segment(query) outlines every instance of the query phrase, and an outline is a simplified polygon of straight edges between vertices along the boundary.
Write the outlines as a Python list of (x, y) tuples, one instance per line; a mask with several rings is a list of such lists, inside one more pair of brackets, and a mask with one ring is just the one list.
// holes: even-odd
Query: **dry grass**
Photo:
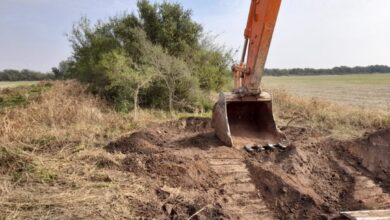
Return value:
[[(88, 93), (83, 85), (74, 81), (54, 82), (52, 88), (44, 92), (35, 100), (23, 107), (2, 108), (0, 112), (0, 219), (42, 219), (99, 218), (103, 219), (134, 216), (134, 207), (149, 196), (148, 190), (152, 187), (147, 187), (149, 181), (135, 176), (131, 173), (120, 171), (119, 165), (124, 156), (120, 154), (110, 154), (102, 149), (109, 141), (134, 130), (136, 126), (129, 114), (121, 114), (116, 112), (100, 99)], [(153, 120), (155, 116), (149, 115), (148, 119)]]
[(388, 95), (390, 92), (390, 74), (356, 74), (354, 75), (334, 75), (312, 76), (286, 76), (278, 77), (266, 76), (263, 81), (265, 86), (271, 88), (282, 88), (295, 96), (299, 96), (311, 98), (314, 97), (320, 100), (325, 100), (337, 103), (337, 104), (347, 106), (353, 106), (357, 108), (363, 108), (371, 110), (375, 110), (379, 109), (383, 110), (390, 111), (390, 96)]
[(10, 82), (6, 82), (2, 81), (1, 83), (0, 81), (0, 89), (8, 88), (12, 88), (22, 86), (34, 85), (40, 83), (37, 81), (24, 81)]
[(58, 82), (54, 84), (53, 88), (41, 95), (39, 99), (34, 101), (24, 108), (12, 108), (4, 109), (0, 114), (0, 141), (4, 144), (13, 144), (17, 143), (24, 146), (34, 148), (35, 151), (37, 146), (42, 147), (42, 150), (50, 150), (49, 147), (54, 147), (56, 142), (64, 149), (63, 143), (73, 143), (80, 145), (87, 143), (99, 142), (102, 136), (107, 136), (114, 135), (119, 131), (130, 129), (134, 126), (129, 116), (118, 114), (111, 109), (101, 100), (87, 93), (84, 86), (73, 81), (68, 81), (64, 83)]
[(360, 136), (365, 132), (369, 132), (390, 126), (390, 112), (383, 110), (362, 109), (348, 106), (341, 106), (334, 103), (312, 98), (313, 99), (291, 96), (287, 91), (274, 89), (272, 92), (274, 98), (275, 114), (280, 126), (291, 125), (299, 126), (307, 128), (316, 129), (335, 138), (345, 139)]
[[(160, 111), (147, 110), (140, 112), (140, 120), (136, 122), (132, 121), (131, 114), (116, 113), (108, 104), (87, 92), (84, 86), (74, 81), (54, 82), (51, 89), (45, 90), (39, 97), (28, 104), (20, 107), (4, 108), (0, 110), (0, 219), (72, 219), (76, 218), (97, 219), (118, 219), (136, 217), (140, 206), (156, 200), (154, 180), (144, 176), (136, 176), (133, 172), (123, 172), (121, 165), (126, 156), (120, 153), (116, 154), (107, 153), (103, 148), (107, 143), (140, 127), (148, 126), (151, 122), (172, 119), (170, 114)], [(275, 90), (274, 95), (275, 111), (279, 125), (292, 125), (319, 129), (333, 135), (346, 137), (390, 125), (390, 112), (377, 112), (340, 107), (329, 103), (293, 97), (282, 91)]]

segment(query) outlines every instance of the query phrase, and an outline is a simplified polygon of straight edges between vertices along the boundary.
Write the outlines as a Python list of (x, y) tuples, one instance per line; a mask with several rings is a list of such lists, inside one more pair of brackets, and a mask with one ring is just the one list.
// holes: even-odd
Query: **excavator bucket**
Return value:
[(214, 108), (212, 123), (216, 134), (227, 146), (236, 146), (252, 144), (256, 145), (269, 144), (278, 144), (281, 136), (275, 124), (272, 108), (272, 99), (269, 94), (261, 91), (261, 81), (277, 18), (282, 0), (252, 0), (249, 13), (248, 20), (244, 35), (246, 37), (240, 64), (233, 66), (234, 86), (234, 93), (222, 93)]
[(244, 146), (250, 144), (257, 144), (261, 145), (266, 144), (275, 144), (279, 142), (281, 136), (276, 126), (272, 109), (272, 97), (267, 93), (263, 92), (260, 96), (250, 96), (240, 97), (239, 95), (231, 93), (221, 93), (218, 102), (214, 105), (212, 120), (212, 125), (218, 138), (228, 146)]

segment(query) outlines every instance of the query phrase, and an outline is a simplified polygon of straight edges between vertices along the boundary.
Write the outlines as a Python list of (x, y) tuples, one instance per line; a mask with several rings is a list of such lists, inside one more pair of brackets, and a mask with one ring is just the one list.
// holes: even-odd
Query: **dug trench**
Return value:
[(197, 118), (187, 118), (161, 124), (155, 124), (109, 144), (104, 148), (110, 152), (127, 154), (119, 169), (150, 179), (153, 194), (148, 202), (139, 202), (136, 213), (139, 217), (161, 219), (332, 219), (340, 219), (338, 212), (346, 210), (375, 209), (390, 208), (390, 188), (389, 167), (390, 129), (379, 131), (356, 140), (342, 141), (324, 138), (321, 132), (295, 127), (282, 127), (289, 144), (287, 150), (277, 150), (251, 154), (240, 148), (225, 147), (215, 136), (209, 119)]

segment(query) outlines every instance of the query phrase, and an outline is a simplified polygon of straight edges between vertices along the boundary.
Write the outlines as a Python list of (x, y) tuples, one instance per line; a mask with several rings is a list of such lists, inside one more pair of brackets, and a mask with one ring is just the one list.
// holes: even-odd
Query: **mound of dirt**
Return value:
[(319, 206), (318, 202), (310, 194), (309, 189), (305, 189), (301, 186), (285, 176), (276, 173), (270, 170), (263, 169), (262, 166), (250, 165), (250, 171), (257, 188), (259, 189), (265, 201), (269, 204), (275, 204), (273, 208), (276, 214), (279, 219), (314, 219), (319, 217), (323, 212)]
[[(208, 164), (205, 158), (198, 155), (205, 147), (216, 146), (219, 142), (214, 136), (211, 129), (211, 123), (209, 119), (199, 118), (188, 118), (161, 124), (145, 129), (136, 132), (128, 136), (108, 144), (105, 149), (110, 152), (120, 152), (127, 155), (120, 165), (122, 170), (133, 173), (137, 175), (150, 178), (156, 186), (156, 193), (158, 200), (149, 206), (154, 208), (154, 214), (149, 213), (146, 215), (141, 214), (152, 210), (140, 210), (141, 216), (147, 216), (151, 218), (161, 218), (161, 214), (170, 219), (187, 219), (198, 211), (203, 208), (202, 213), (200, 213), (193, 219), (198, 219), (199, 216), (203, 216), (203, 219), (208, 219), (223, 215), (219, 207), (209, 206), (208, 199), (210, 197), (209, 190), (217, 188), (217, 183), (218, 175)], [(170, 192), (165, 192), (166, 196), (161, 196), (161, 186), (165, 186), (178, 190), (180, 195)], [(156, 207), (160, 207), (159, 211), (156, 211)], [(142, 205), (139, 209), (144, 209)]]
[(122, 164), (125, 171), (133, 172), (139, 175), (146, 175), (157, 180), (162, 184), (172, 187), (181, 187), (195, 189), (203, 189), (207, 190), (208, 188), (216, 186), (216, 173), (212, 170), (210, 168), (204, 160), (199, 160), (182, 157), (170, 154), (160, 153), (161, 154), (157, 154), (141, 155), (128, 155), (124, 160)]
[[(162, 208), (163, 213), (170, 219), (188, 219), (196, 213), (199, 213), (192, 219), (223, 219), (224, 215), (220, 207), (211, 207), (208, 203), (207, 199), (201, 196), (201, 194), (191, 201), (190, 201), (183, 196), (176, 196), (172, 193), (163, 189), (157, 189), (156, 194), (161, 201), (164, 201)], [(201, 212), (197, 212), (201, 210)]]
[(362, 166), (369, 171), (374, 174), (374, 177), (382, 181), (388, 182), (388, 190), (390, 191), (390, 140), (390, 129), (384, 129), (375, 133), (366, 135), (367, 136), (362, 139), (350, 142), (342, 143), (343, 148)]
[(128, 137), (125, 137), (117, 141), (109, 143), (105, 148), (108, 152), (113, 152), (117, 151), (125, 154), (130, 153), (137, 153), (144, 154), (155, 153), (159, 152), (159, 146), (162, 146), (163, 140), (152, 132), (146, 131), (140, 131), (142, 132), (137, 132), (132, 134)]
[[(361, 139), (349, 141), (339, 141), (325, 138), (326, 134), (306, 128), (290, 127), (282, 128), (289, 146), (287, 150), (277, 150), (251, 154), (240, 148), (231, 148), (224, 146), (215, 136), (209, 119), (197, 118), (190, 118), (161, 124), (134, 133), (106, 146), (106, 150), (110, 152), (118, 151), (127, 155), (120, 165), (122, 170), (149, 178), (154, 183), (157, 200), (152, 204), (156, 213), (148, 217), (161, 217), (169, 219), (186, 219), (198, 211), (202, 211), (193, 219), (220, 219), (237, 217), (261, 219), (261, 210), (251, 210), (262, 206), (265, 212), (279, 219), (331, 219), (338, 216), (339, 211), (390, 207), (389, 186), (389, 145), (390, 129), (371, 134)], [(255, 201), (267, 206), (250, 204)], [(161, 190), (168, 186), (170, 190)], [(250, 194), (251, 200), (246, 200)]]
[[(207, 146), (206, 142), (211, 141), (211, 145), (216, 142), (221, 143), (212, 136), (214, 136), (210, 119), (202, 118), (186, 118), (175, 121), (167, 122), (162, 124), (156, 125), (151, 128), (136, 132), (128, 136), (114, 142), (109, 143), (105, 148), (108, 152), (120, 152), (125, 154), (130, 153), (148, 154), (161, 152), (165, 149), (170, 148), (187, 146), (190, 147), (194, 145), (197, 147)], [(203, 146), (199, 146), (201, 142)], [(192, 136), (191, 139), (187, 137)]]
[(191, 160), (187, 158), (183, 158), (171, 155), (164, 155), (162, 156), (152, 156), (145, 162), (147, 171), (148, 173), (152, 173), (157, 176), (161, 177), (166, 178), (170, 185), (177, 187), (183, 187), (202, 188), (207, 190), (210, 187), (216, 187), (216, 173), (212, 170), (210, 168), (205, 161), (199, 160)]
[[(389, 161), (390, 155), (388, 138), (390, 129), (379, 131), (357, 140), (343, 141), (322, 138), (320, 133), (302, 128), (290, 128), (283, 129), (291, 144), (287, 150), (280, 152), (267, 152), (256, 157), (250, 156), (251, 163), (249, 163), (252, 178), (270, 206), (277, 210), (277, 217), (284, 219), (315, 219), (336, 216), (342, 210), (353, 210), (383, 208), (390, 208), (389, 183)], [(300, 201), (303, 197), (304, 202)]]
[(110, 143), (105, 147), (107, 151), (112, 152), (118, 151), (128, 155), (122, 164), (124, 170), (134, 172), (140, 175), (148, 175), (159, 180), (164, 184), (174, 187), (180, 187), (206, 188), (215, 185), (215, 178), (216, 174), (207, 166), (207, 162), (198, 157), (185, 157), (174, 155), (171, 149), (177, 147), (197, 147), (207, 139), (216, 139), (205, 134), (211, 129), (211, 124), (209, 119), (197, 118), (189, 118), (176, 121), (164, 123), (156, 126), (152, 129), (148, 129), (136, 132), (127, 137), (123, 137), (117, 141)]

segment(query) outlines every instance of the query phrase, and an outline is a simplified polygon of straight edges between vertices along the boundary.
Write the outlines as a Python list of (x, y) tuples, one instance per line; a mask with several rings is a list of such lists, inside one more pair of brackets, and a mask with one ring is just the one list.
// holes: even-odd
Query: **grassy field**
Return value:
[(266, 88), (277, 89), (275, 88), (286, 90), (289, 94), (305, 97), (313, 97), (329, 101), (333, 101), (345, 105), (351, 105), (363, 108), (372, 109), (379, 109), (387, 111), (390, 111), (390, 74), (357, 74), (355, 75), (345, 75), (337, 76), (333, 75), (319, 76), (294, 76), (272, 77), (270, 76), (264, 77), (263, 83)]
[(37, 81), (24, 81), (12, 82), (8, 82), (0, 81), (0, 89), (7, 88), (12, 88), (20, 86), (28, 85), (32, 85), (40, 83)]

